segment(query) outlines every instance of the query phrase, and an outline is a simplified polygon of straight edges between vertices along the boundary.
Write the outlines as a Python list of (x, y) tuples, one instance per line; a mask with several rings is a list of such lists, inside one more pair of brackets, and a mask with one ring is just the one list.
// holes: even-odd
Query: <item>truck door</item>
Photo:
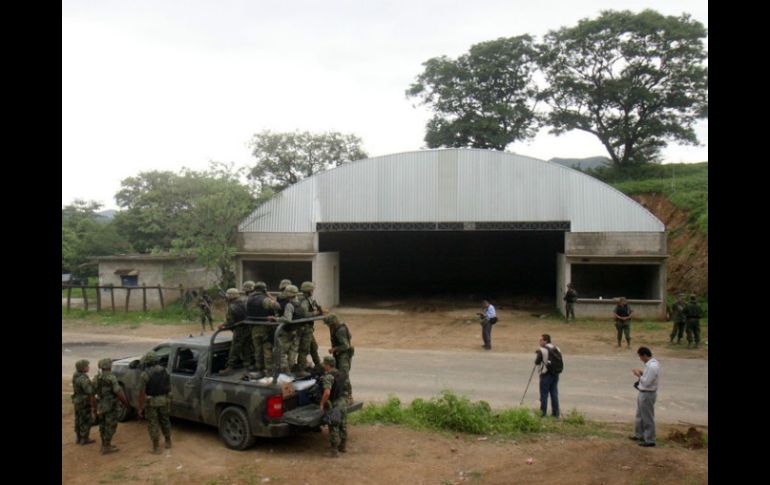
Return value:
[(171, 379), (171, 385), (172, 405), (171, 414), (177, 417), (197, 421), (201, 421), (200, 399), (202, 376), (205, 365), (198, 366), (202, 356), (199, 349), (180, 346), (176, 350), (173, 357), (170, 375)]

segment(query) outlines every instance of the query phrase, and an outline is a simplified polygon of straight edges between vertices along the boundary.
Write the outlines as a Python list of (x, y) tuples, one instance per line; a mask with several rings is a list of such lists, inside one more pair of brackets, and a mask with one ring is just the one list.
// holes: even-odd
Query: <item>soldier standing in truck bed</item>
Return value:
[(244, 367), (250, 366), (253, 356), (248, 345), (251, 338), (251, 328), (247, 325), (236, 325), (236, 323), (241, 322), (246, 319), (246, 307), (240, 299), (240, 292), (235, 288), (231, 288), (226, 291), (226, 297), (228, 304), (228, 308), (225, 322), (219, 325), (219, 329), (232, 329), (233, 334), (226, 368), (218, 373), (224, 376), (232, 374), (238, 360), (242, 362)]
[[(307, 322), (300, 325), (298, 330), (299, 340), (297, 362), (297, 371), (299, 376), (306, 376), (307, 358), (308, 354), (312, 357), (314, 368), (320, 370), (321, 366), (321, 361), (318, 352), (318, 345), (314, 335), (314, 322)], [(305, 312), (306, 317), (321, 315), (323, 312), (320, 306), (313, 297), (315, 286), (311, 281), (304, 281), (300, 288), (301, 294), (298, 298), (302, 307)]]
[[(254, 357), (254, 365), (252, 370), (257, 373), (257, 379), (269, 374), (273, 366), (273, 341), (276, 327), (268, 325), (251, 325), (250, 332)], [(275, 312), (282, 308), (277, 301), (268, 295), (266, 283), (260, 281), (255, 284), (255, 290), (246, 303), (247, 318), (259, 321), (275, 321)]]

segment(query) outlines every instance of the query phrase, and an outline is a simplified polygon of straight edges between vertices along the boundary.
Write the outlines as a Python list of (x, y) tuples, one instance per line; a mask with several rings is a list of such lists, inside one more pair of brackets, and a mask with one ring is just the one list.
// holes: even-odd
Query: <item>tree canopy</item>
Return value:
[(237, 226), (255, 207), (255, 200), (248, 186), (240, 182), (240, 173), (229, 165), (213, 162), (205, 172), (182, 169), (180, 173), (152, 171), (122, 180), (122, 188), (116, 196), (117, 203), (124, 209), (115, 216), (118, 226), (139, 252), (168, 252), (181, 255), (194, 255), (199, 263), (211, 270), (217, 270), (224, 285), (231, 286), (235, 284), (232, 263), (236, 249)]
[(77, 199), (62, 209), (62, 272), (74, 273), (81, 276), (96, 275), (95, 266), (86, 266), (89, 257), (129, 252), (131, 248), (129, 242), (119, 235), (115, 224), (96, 213), (103, 206), (95, 201), (86, 201)]
[(361, 139), (355, 135), (329, 131), (331, 132), (316, 134), (304, 131), (275, 133), (267, 130), (254, 135), (250, 143), (253, 155), (257, 160), (256, 165), (251, 168), (248, 176), (260, 184), (261, 191), (265, 191), (269, 194), (278, 192), (295, 183), (320, 171), (329, 169), (351, 161), (367, 158), (368, 156), (361, 146)]
[(467, 53), (454, 60), (444, 56), (433, 58), (423, 63), (424, 70), (406, 92), (407, 96), (418, 98), (422, 104), (429, 106), (435, 114), (427, 123), (425, 140), (428, 147), (465, 147), (504, 150), (506, 146), (515, 141), (531, 138), (537, 132), (538, 120), (534, 110), (537, 91), (533, 76), (537, 68), (537, 51), (529, 34), (516, 37), (502, 38), (473, 45)]
[(698, 144), (693, 125), (698, 119), (707, 117), (708, 83), (707, 53), (702, 44), (708, 33), (703, 25), (684, 13), (681, 17), (664, 16), (652, 10), (646, 10), (637, 14), (627, 11), (605, 11), (596, 19), (582, 19), (576, 27), (563, 28), (547, 33), (542, 47), (541, 65), (549, 86), (541, 95), (551, 109), (547, 119), (552, 133), (559, 134), (576, 129), (596, 135), (608, 152), (615, 166), (621, 166), (656, 161), (667, 140), (674, 140), (688, 144)]

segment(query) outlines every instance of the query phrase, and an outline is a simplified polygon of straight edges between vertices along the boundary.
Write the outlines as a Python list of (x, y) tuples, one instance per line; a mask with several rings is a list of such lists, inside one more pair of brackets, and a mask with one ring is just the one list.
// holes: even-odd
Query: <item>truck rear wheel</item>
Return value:
[(247, 416), (243, 409), (235, 406), (231, 406), (224, 409), (220, 415), (218, 421), (219, 434), (228, 448), (238, 450), (244, 450), (252, 446), (255, 442), (255, 438), (251, 431), (249, 421)]
[[(117, 418), (119, 422), (125, 422), (133, 418), (135, 413), (135, 409), (129, 405), (129, 406), (124, 405), (121, 400), (120, 402), (118, 399), (117, 404), (118, 414)], [(126, 396), (125, 387), (122, 383), (120, 385), (124, 396)]]

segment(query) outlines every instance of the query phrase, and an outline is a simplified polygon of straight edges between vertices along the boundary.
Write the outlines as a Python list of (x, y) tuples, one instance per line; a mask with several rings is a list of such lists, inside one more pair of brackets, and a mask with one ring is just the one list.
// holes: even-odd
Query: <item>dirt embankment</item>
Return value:
[(696, 227), (689, 227), (687, 220), (689, 214), (687, 210), (677, 208), (664, 195), (653, 193), (647, 194), (635, 194), (631, 197), (651, 212), (665, 224), (668, 235), (668, 250), (669, 258), (667, 264), (668, 273), (667, 284), (667, 290), (671, 295), (679, 292), (692, 293), (702, 296), (708, 296), (708, 238)]

